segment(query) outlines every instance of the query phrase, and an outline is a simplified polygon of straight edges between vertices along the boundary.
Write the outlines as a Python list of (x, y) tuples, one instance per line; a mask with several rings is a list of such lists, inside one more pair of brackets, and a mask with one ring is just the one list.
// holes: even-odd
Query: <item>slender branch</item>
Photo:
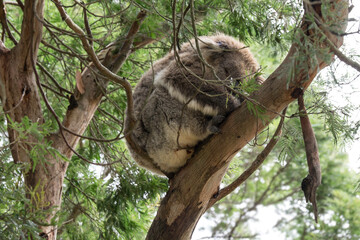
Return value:
[(116, 72), (118, 71), (130, 54), (132, 45), (137, 32), (139, 31), (141, 23), (145, 19), (146, 15), (146, 11), (140, 11), (137, 16), (136, 19), (131, 26), (120, 50), (117, 54), (112, 57), (115, 58), (112, 68), (109, 68), (111, 71)]
[[(183, 1), (181, 9), (181, 14), (177, 29), (176, 34), (176, 39), (179, 39), (179, 35), (181, 27), (182, 23), (183, 25), (184, 19), (184, 18), (187, 13), (190, 9), (191, 8), (191, 4), (188, 5), (184, 11), (183, 10), (185, 2), (186, 1)], [(180, 46), (179, 41), (175, 42), (178, 44), (177, 46), (180, 51)]]
[[(130, 83), (125, 79), (120, 77), (107, 69), (99, 60), (94, 50), (87, 40), (86, 35), (82, 29), (76, 24), (72, 20), (67, 14), (61, 4), (60, 0), (53, 0), (62, 18), (67, 24), (79, 37), (85, 50), (91, 58), (92, 62), (100, 72), (102, 74), (110, 80), (114, 82), (118, 83), (124, 87), (127, 97), (127, 110), (128, 122), (127, 126), (129, 131), (132, 129), (135, 124), (135, 119), (133, 115), (133, 108), (132, 89)], [(138, 15), (129, 32), (125, 42), (121, 51), (129, 49), (133, 41), (135, 33), (139, 30), (141, 22), (145, 19), (147, 12), (141, 11)]]
[[(79, 54), (75, 54), (75, 51), (72, 49), (67, 45), (59, 40), (60, 39), (55, 37), (51, 40), (57, 40), (62, 43), (62, 45), (71, 50), (71, 52), (68, 52), (52, 45), (46, 41), (44, 40), (41, 41), (42, 44), (47, 47), (52, 49), (61, 54), (66, 54), (70, 56), (71, 57), (75, 57), (79, 58)], [(45, 26), (52, 36), (56, 35), (48, 28), (50, 27)]]
[(43, 67), (41, 63), (37, 62), (36, 64), (40, 69), (43, 73), (47, 75), (55, 85), (61, 92), (64, 92), (68, 94), (72, 94), (73, 93), (68, 90), (60, 86), (60, 85), (52, 75)]
[(327, 37), (325, 39), (326, 43), (330, 48), (330, 49), (340, 60), (349, 65), (355, 69), (360, 72), (360, 64), (354, 61), (341, 52)]
[[(6, 17), (5, 4), (3, 0), (0, 0), (0, 17), (1, 23), (3, 27), (8, 35), (11, 41), (16, 45), (17, 43), (17, 41), (12, 34), (8, 25), (8, 22)], [(4, 40), (3, 38), (2, 40)]]
[[(218, 201), (225, 197), (232, 192), (239, 186), (247, 179), (252, 175), (252, 173), (260, 167), (266, 158), (272, 150), (280, 138), (281, 132), (282, 127), (284, 122), (285, 117), (281, 117), (281, 119), (277, 128), (272, 138), (267, 145), (263, 150), (256, 158), (253, 162), (236, 180), (226, 187), (220, 190), (218, 194), (211, 199), (210, 200), (207, 209), (211, 207)], [(285, 108), (282, 113), (282, 116), (286, 116), (285, 115), (287, 108)]]
[(110, 18), (114, 18), (122, 14), (127, 11), (132, 4), (131, 2), (124, 8), (120, 11), (118, 11), (114, 14), (110, 15), (100, 15), (90, 11), (87, 7), (94, 3), (96, 3), (96, 1), (91, 2), (87, 3), (81, 2), (74, 0), (74, 2), (75, 2), (82, 7), (91, 15), (95, 17), (103, 19)]
[(16, 1), (21, 9), (24, 10), (24, 5), (21, 0), (16, 0)]
[(89, 43), (92, 47), (93, 43), (92, 39), (93, 37), (92, 32), (88, 21), (87, 12), (87, 8), (85, 7), (83, 7), (84, 22), (86, 31), (89, 39)]
[[(69, 143), (64, 134), (64, 130), (66, 130), (73, 134), (77, 136), (82, 137), (82, 136), (75, 133), (69, 130), (63, 126), (60, 120), (56, 114), (54, 109), (51, 106), (49, 102), (41, 85), (38, 73), (37, 72), (34, 61), (31, 57), (32, 67), (33, 67), (37, 85), (39, 89), (45, 103), (47, 107), (51, 112), (55, 118), (55, 119), (58, 124), (60, 131), (60, 133), (65, 143), (70, 150), (81, 159), (90, 164), (101, 166), (106, 166), (121, 162), (120, 160), (109, 163), (103, 164), (105, 163), (98, 163), (92, 162), (87, 159), (78, 153)], [(93, 138), (90, 139), (94, 140)]]

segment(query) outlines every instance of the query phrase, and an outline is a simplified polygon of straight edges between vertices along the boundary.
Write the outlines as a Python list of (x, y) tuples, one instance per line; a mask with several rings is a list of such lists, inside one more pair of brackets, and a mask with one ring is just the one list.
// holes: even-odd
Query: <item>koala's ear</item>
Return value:
[(217, 42), (210, 38), (200, 38), (199, 42), (200, 41), (201, 42), (200, 47), (203, 50), (201, 51), (219, 52), (223, 51), (224, 48), (228, 49), (228, 46), (224, 47), (226, 44), (223, 42)]
[(202, 38), (198, 41), (201, 42), (200, 47), (202, 54), (206, 60), (207, 59), (208, 59), (215, 55), (216, 55), (223, 52), (225, 49), (229, 49), (228, 48), (225, 43), (221, 42), (217, 42), (212, 39), (208, 38)]

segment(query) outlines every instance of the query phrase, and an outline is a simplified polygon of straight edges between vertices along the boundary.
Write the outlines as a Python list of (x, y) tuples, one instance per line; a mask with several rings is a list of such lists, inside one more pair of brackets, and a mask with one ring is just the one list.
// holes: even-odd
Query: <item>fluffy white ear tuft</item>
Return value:
[(202, 54), (204, 58), (205, 59), (207, 60), (213, 56), (213, 54), (215, 54), (220, 53), (224, 51), (224, 48), (217, 42), (212, 39), (205, 37), (201, 37), (199, 40), (200, 49)]
[(200, 47), (200, 48), (209, 51), (214, 51), (218, 52), (222, 51), (221, 45), (212, 39), (206, 37), (202, 37), (199, 39)]

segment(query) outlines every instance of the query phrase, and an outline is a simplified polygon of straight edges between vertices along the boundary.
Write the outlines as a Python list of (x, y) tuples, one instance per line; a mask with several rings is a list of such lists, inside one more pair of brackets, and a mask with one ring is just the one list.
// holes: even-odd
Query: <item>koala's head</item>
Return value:
[[(246, 81), (253, 78), (258, 71), (260, 67), (247, 46), (232, 37), (221, 34), (220, 35), (200, 37), (198, 40), (199, 47), (202, 55), (206, 62), (213, 67), (218, 77), (222, 79), (234, 79), (237, 81)], [(197, 55), (196, 45), (194, 39), (190, 43), (183, 44), (181, 51), (183, 53)], [(256, 80), (260, 85), (263, 81), (263, 78), (257, 75)]]

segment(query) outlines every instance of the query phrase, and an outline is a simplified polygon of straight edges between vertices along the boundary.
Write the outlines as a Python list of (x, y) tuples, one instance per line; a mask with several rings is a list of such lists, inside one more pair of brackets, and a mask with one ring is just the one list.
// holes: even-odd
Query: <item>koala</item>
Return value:
[[(127, 143), (131, 155), (139, 165), (157, 174), (167, 175), (175, 173), (184, 166), (193, 153), (196, 145), (211, 135), (220, 131), (218, 127), (227, 115), (240, 105), (242, 100), (230, 88), (250, 79), (254, 78), (254, 74), (259, 71), (259, 66), (250, 51), (240, 42), (229, 36), (221, 35), (199, 37), (197, 48), (195, 40), (183, 44), (177, 54), (171, 52), (153, 64), (152, 68), (143, 75), (133, 92), (134, 110), (136, 125), (130, 133), (133, 142), (148, 155), (148, 160), (142, 157)], [(261, 76), (257, 76), (256, 80), (260, 85), (264, 80)]]

